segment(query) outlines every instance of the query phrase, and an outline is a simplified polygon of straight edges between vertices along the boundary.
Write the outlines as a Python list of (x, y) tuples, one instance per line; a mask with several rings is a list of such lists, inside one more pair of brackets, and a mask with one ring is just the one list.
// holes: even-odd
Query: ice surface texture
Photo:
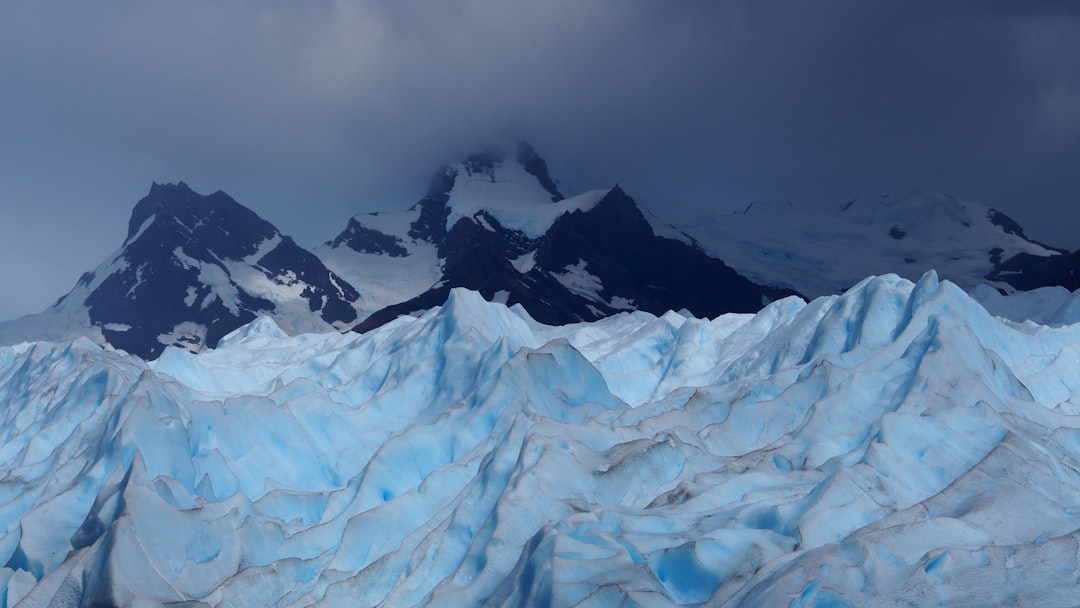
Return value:
[(757, 315), (726, 315), (713, 320), (630, 312), (593, 323), (547, 328), (522, 312), (456, 289), (443, 307), (362, 334), (286, 336), (266, 318), (225, 337), (218, 349), (197, 355), (170, 348), (154, 364), (103, 350), (88, 340), (0, 348), (0, 602), (8, 606), (458, 606), (881, 605), (1073, 604), (1080, 581), (1080, 324), (1051, 327), (996, 319), (960, 289), (928, 273), (917, 285), (893, 275), (868, 279), (841, 296), (773, 302)]

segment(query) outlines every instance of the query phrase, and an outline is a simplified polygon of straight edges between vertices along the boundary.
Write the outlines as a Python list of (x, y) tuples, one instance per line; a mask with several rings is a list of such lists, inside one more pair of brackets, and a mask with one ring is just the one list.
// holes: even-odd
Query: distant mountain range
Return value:
[(665, 206), (652, 218), (660, 233), (702, 247), (708, 254), (723, 260), (751, 280), (788, 287), (810, 297), (839, 293), (871, 274), (895, 273), (915, 282), (929, 269), (969, 291), (983, 282), (1006, 292), (1068, 283), (1070, 269), (1077, 268), (1076, 259), (1069, 252), (1031, 240), (1015, 220), (987, 206), (940, 194), (916, 192), (905, 195), (857, 199), (829, 208), (803, 208), (784, 202), (754, 202), (742, 212), (715, 214), (700, 210)]
[[(465, 287), (478, 291), (486, 298), (526, 308), (534, 319), (551, 324), (593, 320), (626, 310), (644, 310), (657, 313), (684, 308), (709, 317), (726, 312), (756, 312), (764, 303), (795, 293), (748, 281), (721, 261), (686, 243), (656, 236), (634, 201), (619, 186), (565, 198), (548, 174), (546, 164), (530, 146), (522, 145), (515, 151), (488, 151), (444, 168), (433, 181), (426, 196), (404, 213), (363, 214), (353, 217), (345, 231), (316, 251), (331, 269), (353, 282), (369, 300), (371, 311), (358, 329), (373, 328), (398, 316), (442, 304), (453, 287)], [(387, 283), (399, 287), (385, 296)]]
[(0, 343), (70, 339), (80, 335), (152, 360), (169, 345), (197, 352), (260, 315), (270, 316), (287, 333), (365, 330), (443, 303), (453, 287), (468, 287), (490, 300), (523, 306), (534, 319), (551, 324), (587, 321), (634, 309), (657, 313), (685, 309), (697, 316), (756, 311), (769, 301), (796, 294), (810, 297), (843, 291), (867, 275), (893, 272), (915, 280), (930, 268), (968, 290), (985, 283), (1005, 292), (1054, 285), (1077, 289), (1078, 255), (1031, 241), (1016, 222), (991, 208), (940, 195), (924, 194), (853, 201), (833, 209), (805, 209), (782, 203), (755, 203), (740, 213), (722, 215), (664, 205), (644, 208), (618, 186), (565, 198), (541, 157), (527, 144), (476, 153), (437, 172), (425, 197), (406, 210), (355, 215), (335, 238), (309, 251), (223, 192), (200, 196), (184, 184), (156, 185), (134, 208), (124, 244), (46, 311), (0, 324)]

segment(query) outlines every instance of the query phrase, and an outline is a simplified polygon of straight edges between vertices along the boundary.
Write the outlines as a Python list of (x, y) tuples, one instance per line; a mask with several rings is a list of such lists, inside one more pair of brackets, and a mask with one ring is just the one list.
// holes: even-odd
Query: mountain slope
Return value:
[(74, 289), (45, 312), (16, 320), (0, 329), (0, 340), (9, 343), (29, 339), (69, 339), (80, 334), (146, 358), (156, 357), (167, 344), (195, 350), (214, 345), (220, 337), (261, 315), (269, 315), (290, 333), (305, 331), (330, 331), (350, 326), (358, 318), (354, 305), (359, 297), (354, 288), (328, 270), (316, 256), (302, 248), (263, 219), (222, 192), (201, 196), (182, 183), (174, 185), (154, 185), (132, 212), (126, 239), (118, 251), (80, 279)]
[(625, 310), (642, 310), (658, 313), (685, 308), (699, 315), (757, 311), (764, 303), (794, 293), (752, 283), (721, 262), (682, 242), (657, 236), (643, 217), (635, 202), (618, 187), (565, 198), (557, 189), (543, 162), (529, 146), (522, 145), (515, 156), (501, 151), (474, 155), (463, 162), (448, 166), (435, 177), (426, 196), (404, 214), (367, 214), (355, 216), (341, 234), (316, 251), (327, 265), (359, 286), (370, 307), (359, 331), (374, 328), (398, 316), (441, 305), (454, 287), (472, 288), (491, 300), (524, 306), (535, 319), (554, 324), (596, 319)]
[(916, 192), (906, 196), (857, 199), (836, 207), (819, 209), (799, 207), (788, 203), (754, 203), (742, 212), (721, 215), (699, 210), (682, 210), (669, 204), (652, 210), (649, 217), (659, 232), (700, 244), (709, 254), (722, 259), (751, 280), (786, 286), (809, 296), (839, 293), (871, 274), (896, 273), (913, 281), (930, 269), (968, 290), (984, 282), (1009, 292), (1056, 284), (1050, 273), (1037, 270), (1045, 261), (1054, 265), (1064, 252), (1029, 239), (1013, 219), (989, 207), (943, 195)]
[(804, 605), (1071, 605), (1080, 582), (1076, 561), (1080, 543), (1080, 382), (1075, 372), (1080, 325), (1054, 328), (996, 320), (960, 289), (930, 274), (914, 284), (895, 276), (868, 278), (840, 296), (776, 301), (756, 315), (725, 315), (711, 320), (633, 312), (590, 323), (552, 327), (465, 290), (454, 290), (443, 307), (363, 333), (286, 336), (265, 317), (223, 338), (220, 348), (195, 355), (171, 348), (151, 363), (98, 348), (85, 341), (0, 348), (0, 606), (276, 606), (689, 606)]
[(994, 209), (944, 196), (925, 194), (854, 201), (833, 209), (805, 209), (786, 204), (755, 203), (740, 213), (718, 216), (697, 210), (694, 217), (672, 217), (672, 206), (657, 211), (641, 207), (618, 186), (565, 198), (535, 150), (523, 144), (512, 150), (492, 149), (438, 171), (425, 197), (403, 213), (364, 213), (351, 218), (343, 231), (312, 254), (221, 191), (204, 197), (184, 185), (156, 185), (134, 208), (122, 248), (80, 279), (72, 291), (43, 313), (0, 324), (0, 343), (82, 336), (153, 359), (168, 344), (195, 350), (214, 345), (221, 336), (262, 314), (269, 315), (289, 333), (334, 331), (352, 327), (364, 332), (398, 317), (442, 305), (454, 287), (467, 287), (496, 302), (522, 305), (538, 321), (554, 324), (593, 320), (623, 311), (642, 310), (657, 314), (683, 309), (700, 316), (756, 311), (766, 303), (798, 292), (813, 295), (841, 292), (869, 274), (895, 272), (912, 280), (932, 268), (969, 291), (985, 282), (1006, 293), (1051, 285), (1080, 286), (1078, 256), (1031, 241), (1016, 222)]
[(1080, 289), (1080, 250), (1070, 253), (1064, 251), (1061, 255), (1045, 256), (1024, 252), (1019, 253), (1004, 259), (999, 255), (994, 271), (987, 277), (993, 281), (1007, 282), (1011, 286), (1021, 290), (1030, 290), (1045, 287), (1058, 286), (1072, 291)]

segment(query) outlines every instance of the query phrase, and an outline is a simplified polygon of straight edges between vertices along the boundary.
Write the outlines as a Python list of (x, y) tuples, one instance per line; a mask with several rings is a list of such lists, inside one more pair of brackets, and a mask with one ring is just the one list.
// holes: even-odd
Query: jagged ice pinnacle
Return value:
[(154, 605), (213, 606), (467, 606), (878, 605), (884, 600), (907, 603), (1063, 605), (1074, 601), (1080, 578), (1080, 383), (1075, 372), (1080, 349), (1080, 324), (1050, 327), (995, 318), (962, 290), (930, 273), (914, 284), (892, 275), (867, 279), (841, 296), (776, 301), (757, 314), (724, 315), (712, 320), (632, 312), (595, 322), (552, 327), (533, 322), (522, 309), (484, 301), (471, 291), (453, 290), (445, 306), (391, 322), (366, 334), (285, 335), (266, 317), (228, 335), (217, 348), (197, 355), (170, 347), (153, 363), (107, 351), (85, 340), (0, 347), (0, 596), (5, 606)]

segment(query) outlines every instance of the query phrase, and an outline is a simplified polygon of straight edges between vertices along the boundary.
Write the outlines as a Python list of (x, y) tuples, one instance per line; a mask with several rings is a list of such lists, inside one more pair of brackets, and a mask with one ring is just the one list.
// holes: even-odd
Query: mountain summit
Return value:
[(514, 152), (485, 150), (437, 171), (425, 197), (403, 213), (375, 213), (353, 216), (344, 231), (316, 251), (328, 266), (357, 285), (364, 297), (367, 316), (358, 329), (374, 328), (398, 316), (443, 304), (453, 287), (474, 289), (490, 300), (521, 305), (537, 320), (551, 324), (593, 320), (622, 311), (641, 310), (657, 313), (684, 308), (700, 315), (756, 311), (766, 302), (795, 293), (753, 283), (724, 264), (683, 242), (657, 236), (631, 197), (618, 186), (565, 198), (548, 172), (546, 163), (528, 144), (520, 144)]
[(424, 196), (405, 211), (358, 214), (337, 236), (310, 252), (262, 218), (221, 191), (202, 196), (183, 183), (155, 185), (134, 207), (121, 248), (80, 279), (72, 290), (44, 312), (0, 324), (0, 344), (36, 340), (68, 340), (80, 335), (153, 360), (169, 345), (195, 352), (216, 344), (225, 335), (262, 315), (287, 334), (372, 329), (397, 318), (445, 304), (453, 288), (470, 288), (490, 301), (523, 307), (536, 321), (552, 325), (595, 320), (622, 312), (683, 310), (700, 317), (759, 310), (764, 304), (797, 293), (808, 297), (842, 292), (869, 275), (893, 272), (912, 279), (931, 269), (970, 291), (984, 282), (1003, 292), (1078, 283), (1078, 256), (1029, 239), (1016, 221), (993, 209), (951, 197), (927, 193), (857, 199), (835, 208), (807, 209), (784, 203), (754, 203), (742, 212), (719, 216), (698, 209), (679, 218), (673, 205), (648, 209), (617, 185), (570, 196), (563, 194), (543, 158), (528, 144), (482, 149), (436, 171)]
[(319, 259), (279, 232), (274, 226), (221, 191), (203, 196), (182, 183), (154, 185), (132, 211), (127, 237), (119, 250), (78, 280), (75, 288), (44, 312), (19, 319), (0, 329), (0, 337), (9, 342), (21, 339), (64, 339), (82, 335), (147, 358), (154, 358), (168, 345), (195, 351), (214, 344), (227, 333), (265, 314), (289, 332), (326, 331), (349, 327), (358, 319), (354, 304), (360, 299), (354, 288), (328, 270)]

